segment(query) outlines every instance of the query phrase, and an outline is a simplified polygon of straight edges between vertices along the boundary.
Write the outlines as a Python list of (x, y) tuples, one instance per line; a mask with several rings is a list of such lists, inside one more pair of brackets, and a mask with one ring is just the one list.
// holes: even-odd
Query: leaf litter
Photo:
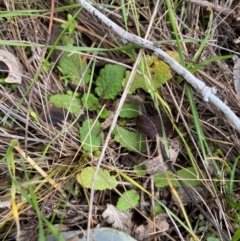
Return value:
[[(18, 156), (14, 155), (19, 185), (16, 195), (16, 202), (22, 200), (21, 191), (28, 192), (29, 179), (36, 193), (37, 204), (43, 215), (52, 220), (54, 225), (65, 224), (67, 228), (75, 226), (85, 227), (88, 214), (87, 202), (89, 189), (92, 183), (93, 170), (89, 167), (95, 168), (104, 139), (112, 122), (114, 113), (129, 76), (135, 57), (128, 51), (97, 52), (94, 64), (90, 64), (92, 52), (79, 51), (79, 47), (86, 46), (116, 47), (111, 36), (102, 37), (103, 26), (91, 19), (89, 15), (82, 11), (77, 18), (74, 26), (69, 27), (58, 45), (51, 63), (44, 63), (42, 71), (37, 75), (42, 58), (42, 49), (37, 46), (46, 42), (48, 19), (47, 15), (35, 15), (31, 16), (7, 16), (2, 19), (2, 39), (12, 44), (15, 40), (20, 43), (33, 43), (32, 47), (7, 46), (15, 56), (20, 56), (23, 67), (22, 85), (3, 84), (0, 91), (1, 99), (0, 106), (1, 128), (1, 158), (5, 158), (1, 164), (1, 190), (0, 200), (2, 204), (1, 211), (1, 240), (8, 236), (8, 240), (12, 240), (16, 232), (12, 215), (12, 209), (4, 206), (10, 203), (11, 178), (6, 165), (6, 151), (12, 138), (17, 139), (22, 149), (52, 178), (60, 185), (69, 186), (64, 192), (69, 192), (69, 199), (62, 198), (43, 178)], [(174, 195), (164, 195), (169, 189), (164, 170), (160, 170), (155, 138), (163, 133), (162, 126), (165, 127), (168, 144), (168, 155), (178, 167), (178, 176), (191, 185), (191, 195), (198, 193), (206, 200), (204, 193), (211, 189), (212, 194), (217, 186), (223, 191), (222, 196), (232, 190), (230, 197), (234, 197), (234, 190), (239, 188), (235, 181), (232, 189), (227, 189), (219, 179), (212, 187), (208, 182), (207, 190), (194, 172), (189, 154), (189, 149), (199, 165), (201, 150), (193, 144), (198, 138), (188, 100), (185, 94), (185, 86), (165, 63), (148, 53), (142, 60), (143, 68), (139, 67), (128, 97), (119, 117), (97, 178), (95, 200), (93, 207), (92, 222), (94, 226), (103, 225), (100, 216), (107, 210), (104, 220), (114, 212), (115, 216), (107, 223), (115, 228), (121, 229), (140, 240), (152, 234), (159, 238), (169, 232), (175, 240), (179, 239), (177, 232), (168, 229), (167, 224), (172, 224), (166, 217), (162, 224), (157, 222), (158, 215), (152, 218), (151, 206), (146, 208), (141, 206), (144, 199), (149, 199), (148, 195), (140, 193), (138, 187), (131, 188), (135, 182), (144, 187), (166, 203), (171, 210), (175, 210), (173, 205), (179, 205)], [(225, 178), (230, 176), (233, 164), (239, 152), (238, 136), (218, 111), (203, 102), (196, 92), (194, 100), (204, 133), (208, 141), (207, 162), (217, 159)], [(203, 65), (197, 74), (212, 86), (211, 77), (229, 88), (219, 93), (238, 115), (239, 104), (231, 84), (236, 78), (231, 80), (230, 75), (237, 76), (237, 65), (221, 60)], [(136, 191), (141, 197), (131, 205), (152, 220), (156, 220), (153, 225), (145, 219), (142, 224), (137, 224), (133, 217), (133, 209), (126, 211), (119, 211), (116, 207), (120, 196), (116, 191), (122, 194), (127, 190)], [(23, 235), (38, 240), (38, 233), (33, 231), (39, 228), (33, 204), (23, 201), (27, 211), (23, 210), (20, 215), (21, 225), (31, 224), (32, 229)], [(191, 64), (193, 55), (198, 49), (198, 41), (203, 39), (201, 33), (196, 31), (197, 41), (190, 42), (194, 34), (186, 28), (182, 36), (187, 36), (187, 41), (181, 42), (186, 60)], [(155, 109), (158, 105), (171, 110), (177, 126), (183, 139), (172, 138), (173, 127), (160, 108), (163, 124), (157, 113), (144, 113), (150, 101)], [(234, 51), (230, 42), (237, 38), (235, 30), (229, 27), (228, 41), (222, 42), (221, 37), (217, 37), (215, 47), (207, 44), (208, 52), (218, 56), (223, 54), (221, 47)], [(206, 210), (223, 210), (223, 214), (234, 230), (239, 228), (233, 222), (235, 215), (230, 211), (233, 207), (223, 199), (218, 204)], [(166, 166), (170, 178), (187, 210), (199, 216), (181, 188), (176, 176), (171, 173)], [(165, 26), (161, 40), (168, 41), (172, 38), (172, 29), (164, 22), (166, 18), (161, 18), (159, 26)], [(65, 10), (56, 11), (59, 22), (69, 21), (67, 5), (64, 0)], [(42, 2), (38, 6), (30, 1), (27, 7), (32, 8), (50, 9), (49, 2)], [(149, 90), (159, 94), (165, 102), (152, 103)], [(60, 22), (54, 23), (55, 32), (50, 46), (61, 33)], [(219, 24), (212, 36), (221, 36), (218, 31), (222, 31), (225, 20), (221, 19)], [(128, 155), (137, 158), (136, 163), (130, 160), (121, 165), (118, 159), (124, 159)], [(26, 3), (16, 2), (14, 9), (26, 11)], [(142, 21), (143, 15), (139, 12), (141, 34), (145, 35), (146, 28)], [(136, 32), (135, 24), (130, 17), (128, 22), (129, 32)], [(178, 59), (175, 44), (162, 44), (163, 48), (172, 49)], [(127, 174), (131, 181), (122, 180), (119, 175), (119, 171)], [(198, 235), (216, 235), (217, 231), (212, 229)], [(200, 18), (207, 19), (208, 13), (197, 10)], [(219, 178), (219, 169), (211, 172), (215, 179)], [(186, 25), (192, 14), (186, 9)], [(153, 189), (145, 183), (153, 177)], [(156, 28), (152, 28), (151, 37), (158, 36)], [(190, 235), (181, 228), (181, 235), (185, 238)], [(36, 80), (28, 94), (27, 90), (36, 76)], [(7, 7), (3, 2), (0, 7), (5, 11)], [(201, 198), (194, 196), (196, 200), (202, 204)], [(62, 126), (58, 125), (63, 119), (66, 123)], [(196, 219), (189, 216), (190, 220), (195, 224)], [(161, 234), (155, 230), (154, 225), (158, 227)], [(204, 22), (199, 27), (204, 31)], [(227, 208), (218, 206), (222, 202)], [(138, 228), (133, 232), (133, 225)], [(120, 221), (113, 225), (115, 219)], [(160, 197), (155, 191), (162, 193)], [(183, 146), (182, 140), (187, 141)], [(158, 11), (165, 11), (164, 7)], [(224, 71), (220, 68), (224, 64)], [(71, 118), (66, 118), (68, 113)], [(181, 214), (175, 213), (182, 218)]]

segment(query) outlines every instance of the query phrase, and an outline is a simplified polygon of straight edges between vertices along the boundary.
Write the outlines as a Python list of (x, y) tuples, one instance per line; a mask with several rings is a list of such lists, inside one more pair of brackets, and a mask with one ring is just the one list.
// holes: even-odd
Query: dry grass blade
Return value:
[(46, 179), (45, 181), (48, 182), (58, 191), (66, 198), (68, 197), (66, 195), (60, 186), (60, 184), (58, 184), (51, 178), (47, 176), (49, 175), (45, 172), (43, 170), (38, 164), (31, 159), (32, 158), (26, 155), (26, 154), (20, 147), (16, 146), (14, 147), (21, 156), (27, 161), (28, 161), (33, 168), (36, 169), (36, 170), (40, 175)]

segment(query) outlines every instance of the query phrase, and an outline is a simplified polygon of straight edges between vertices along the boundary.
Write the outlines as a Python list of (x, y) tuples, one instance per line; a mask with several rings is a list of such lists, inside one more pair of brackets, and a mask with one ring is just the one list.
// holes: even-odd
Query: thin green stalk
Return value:
[(235, 160), (233, 165), (231, 169), (230, 178), (229, 183), (230, 181), (228, 191), (230, 195), (234, 195), (233, 186), (234, 188), (234, 183), (236, 172), (240, 158), (240, 156), (238, 156)]
[(126, 7), (126, 5), (125, 0), (121, 0), (121, 7), (123, 19), (126, 31), (128, 31), (128, 22), (127, 17), (129, 9), (127, 12)]
[(201, 42), (199, 47), (192, 60), (192, 62), (194, 62), (199, 58), (202, 53), (202, 52), (208, 43), (209, 41), (210, 35), (212, 31), (213, 19), (213, 13), (212, 9), (208, 9), (210, 10), (209, 20), (207, 29), (207, 33), (205, 37)]

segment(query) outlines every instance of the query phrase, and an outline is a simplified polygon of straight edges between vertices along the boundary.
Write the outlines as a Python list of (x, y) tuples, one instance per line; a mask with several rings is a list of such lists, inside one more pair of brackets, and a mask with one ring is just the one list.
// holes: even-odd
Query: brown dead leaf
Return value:
[(174, 163), (176, 160), (181, 149), (180, 143), (179, 142), (179, 138), (177, 137), (173, 139), (169, 138), (166, 139), (168, 139), (168, 143), (169, 159), (172, 160), (170, 161)]
[(108, 128), (112, 123), (115, 113), (113, 111), (109, 111), (109, 114), (105, 121), (101, 124), (101, 126), (102, 130), (104, 130)]
[(107, 208), (102, 214), (102, 216), (108, 224), (112, 225), (112, 227), (122, 231), (126, 233), (131, 234), (131, 231), (134, 224), (133, 223), (131, 220), (132, 220), (132, 212), (128, 211), (123, 212), (118, 210), (117, 208), (110, 204), (107, 204)]
[[(66, 119), (67, 112), (62, 108), (58, 108), (56, 107), (52, 104), (47, 104), (49, 105), (45, 106), (45, 113), (44, 111), (41, 115), (41, 118), (46, 122), (54, 125)], [(70, 120), (72, 116), (71, 113), (68, 113), (67, 121), (68, 120)]]
[(157, 134), (162, 134), (162, 130), (160, 121), (159, 116), (158, 116), (141, 115), (136, 118), (137, 128), (142, 135), (148, 137), (152, 139), (154, 139)]
[(167, 165), (165, 164), (163, 160), (161, 155), (160, 155), (156, 157), (146, 161), (144, 164), (146, 165), (146, 168), (147, 174), (152, 175), (156, 174), (157, 173), (161, 173), (167, 171), (168, 169)]
[[(166, 163), (167, 160), (164, 160), (164, 158), (161, 152), (160, 151), (162, 150), (159, 150), (159, 154), (158, 156), (148, 160), (144, 163), (146, 166), (146, 170), (149, 175), (153, 175), (157, 173), (161, 173), (166, 171), (168, 170), (168, 166)], [(174, 163), (176, 160), (180, 150), (180, 144), (178, 138), (174, 138), (174, 139), (167, 138), (168, 142), (168, 147), (169, 157), (170, 161)]]
[(11, 200), (3, 201), (0, 200), (0, 210), (2, 211), (4, 209), (10, 209), (11, 207)]
[[(198, 186), (193, 188), (188, 188), (188, 191), (191, 196), (198, 202), (202, 202), (203, 201), (201, 200), (206, 198), (206, 189), (202, 186)], [(182, 188), (178, 188), (176, 189), (180, 199), (183, 204), (183, 205), (187, 205), (187, 204), (192, 202), (189, 197), (186, 193), (184, 189)], [(172, 195), (173, 203), (177, 205), (179, 205), (179, 203), (175, 195)]]
[(157, 229), (159, 229), (156, 231), (160, 232), (164, 232), (168, 230), (169, 229), (169, 225), (167, 221), (168, 214), (160, 214), (158, 215), (157, 215), (155, 220), (156, 220), (155, 224), (151, 222), (149, 222), (145, 225), (141, 225), (136, 228), (135, 231), (135, 238), (138, 240), (143, 240), (148, 238), (153, 234), (154, 228), (154, 224)]
[(22, 82), (22, 75), (23, 75), (22, 71), (22, 67), (19, 60), (10, 52), (5, 50), (1, 50), (0, 48), (0, 62), (2, 63), (1, 66), (3, 66), (3, 70), (5, 71), (6, 66), (7, 68), (8, 75), (7, 78), (5, 80), (6, 83), (14, 83), (21, 84)]
[[(136, 120), (137, 128), (142, 135), (151, 138), (149, 139), (154, 139), (158, 133), (161, 137), (162, 135), (162, 127), (160, 118), (157, 114), (157, 116), (152, 116), (144, 114), (137, 117)], [(167, 134), (167, 136), (171, 136), (173, 132), (173, 127), (171, 122), (167, 116), (163, 114), (162, 119), (164, 127), (164, 128)]]

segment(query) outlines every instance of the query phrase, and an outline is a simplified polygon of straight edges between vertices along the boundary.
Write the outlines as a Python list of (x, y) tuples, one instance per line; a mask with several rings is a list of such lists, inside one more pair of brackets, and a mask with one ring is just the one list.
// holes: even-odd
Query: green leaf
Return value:
[(62, 41), (64, 46), (73, 46), (74, 42), (74, 38), (70, 38), (69, 36), (65, 35), (64, 34), (61, 38)]
[(39, 124), (40, 124), (39, 119), (36, 112), (34, 112), (31, 108), (29, 112), (30, 115), (34, 120), (35, 121)]
[(228, 203), (235, 209), (233, 210), (238, 210), (239, 212), (240, 208), (240, 203), (239, 202), (235, 202), (234, 199), (230, 198), (227, 198), (224, 200), (228, 202), (226, 203)]
[(80, 111), (81, 109), (81, 103), (79, 98), (72, 96), (74, 95), (62, 94), (57, 94), (50, 97), (49, 102), (54, 104), (55, 106), (59, 108), (63, 108), (67, 110), (72, 113), (76, 113)]
[(120, 143), (121, 146), (126, 148), (130, 151), (133, 151), (138, 152), (136, 151), (144, 152), (146, 149), (146, 144), (144, 140), (140, 134), (138, 133), (140, 132), (135, 132), (129, 131), (122, 127), (118, 126), (117, 125), (113, 131), (114, 138), (116, 142)]
[(80, 139), (82, 143), (83, 141), (83, 148), (85, 151), (92, 152), (100, 148), (102, 141), (103, 137), (103, 133), (101, 131), (101, 125), (99, 121), (96, 121), (94, 127), (93, 125), (94, 121), (92, 119), (88, 119), (83, 122), (82, 127), (80, 127)]
[[(66, 29), (64, 28), (68, 28), (68, 31), (72, 34), (74, 33), (75, 29), (74, 25), (73, 27), (74, 23), (76, 26), (78, 23), (78, 21), (74, 20), (73, 15), (69, 14), (67, 16), (67, 23), (65, 23), (61, 24), (61, 28)], [(71, 39), (73, 39), (72, 37)]]
[(124, 192), (120, 198), (119, 198), (116, 206), (118, 210), (123, 211), (125, 211), (129, 209), (138, 205), (140, 197), (136, 190), (131, 190)]
[(158, 215), (162, 213), (164, 213), (164, 211), (161, 205), (155, 205), (153, 208), (151, 205), (150, 209), (150, 213), (153, 217), (153, 215)]
[(139, 105), (134, 103), (124, 103), (120, 113), (119, 116), (123, 118), (134, 118), (138, 116), (139, 114), (140, 108), (139, 110)]
[(133, 168), (137, 176), (146, 176), (147, 172), (146, 170), (146, 166), (145, 165), (141, 165), (139, 166), (134, 166)]
[[(132, 84), (129, 91), (130, 94), (135, 93), (136, 89), (140, 88), (148, 92), (151, 90), (155, 91), (157, 89), (162, 85), (172, 78), (171, 70), (170, 67), (156, 56), (154, 55), (151, 56), (147, 55), (144, 59), (145, 67), (141, 75), (140, 73), (136, 73)], [(177, 52), (173, 51), (167, 51), (166, 53), (179, 62), (179, 56)], [(126, 71), (126, 76), (123, 80), (122, 82), (123, 86), (126, 86), (128, 80), (131, 73), (130, 71)]]
[(100, 104), (98, 100), (94, 95), (90, 93), (91, 94), (84, 94), (81, 99), (83, 106), (87, 109), (91, 111), (93, 110), (97, 110), (100, 106)]
[[(100, 116), (101, 118), (106, 119), (107, 118), (109, 114), (108, 110), (104, 107), (104, 108), (101, 113)], [(100, 113), (100, 109), (98, 109), (97, 111), (98, 115)]]
[[(163, 173), (159, 173), (154, 175), (154, 183), (156, 187), (161, 188), (168, 186), (168, 182), (167, 177), (165, 172)], [(173, 185), (173, 186), (178, 187), (179, 183), (177, 180), (176, 176), (170, 171), (167, 171), (169, 178), (171, 181)]]
[[(220, 239), (215, 237), (209, 237), (208, 236), (207, 241), (220, 241)], [(233, 239), (231, 240), (233, 241)], [(239, 239), (238, 238), (238, 240), (239, 240)]]
[(97, 86), (95, 90), (98, 95), (101, 96), (105, 99), (115, 99), (116, 96), (121, 92), (122, 86), (122, 80), (124, 77), (126, 69), (125, 67), (117, 65), (107, 64), (102, 70), (101, 68), (100, 74), (96, 80), (96, 84)]
[[(177, 172), (179, 177), (184, 181), (185, 185), (187, 185), (189, 187), (195, 187), (201, 184), (201, 181), (197, 179), (197, 175), (198, 176), (194, 168), (193, 167), (190, 167), (182, 169)], [(184, 179), (187, 179), (185, 182)], [(180, 183), (179, 185), (181, 186)]]
[(80, 86), (81, 86), (85, 83), (89, 83), (89, 82), (91, 78), (91, 73), (89, 68), (87, 65), (86, 61), (83, 61), (81, 55), (76, 53), (72, 53), (64, 52), (61, 57), (59, 62), (58, 67), (60, 71), (63, 75), (62, 79), (66, 79), (72, 83), (76, 85), (78, 85), (80, 80), (81, 81)]
[[(118, 183), (115, 176), (111, 176), (109, 172), (107, 170), (100, 168), (97, 175), (94, 187), (94, 190), (102, 190), (111, 189), (115, 188), (118, 184)], [(77, 180), (79, 184), (86, 188), (91, 188), (92, 184), (92, 180), (95, 172), (95, 169), (92, 167), (86, 167), (80, 172), (82, 173), (77, 174)]]
[(232, 238), (232, 241), (236, 241), (240, 240), (240, 227), (234, 234)]
[[(183, 182), (184, 180), (185, 185), (189, 187), (195, 187), (201, 184), (201, 181), (197, 179), (196, 180), (197, 176), (195, 170), (193, 167), (189, 167), (187, 168), (182, 169), (178, 171), (177, 172), (178, 176)], [(160, 188), (168, 186), (168, 181), (165, 173), (154, 174), (154, 182), (155, 186)], [(181, 185), (178, 180), (178, 179), (171, 171), (167, 171), (168, 173), (169, 178), (171, 181), (174, 187), (181, 187)]]
[(67, 13), (67, 20), (68, 22), (72, 22), (74, 20), (73, 15), (69, 13), (68, 15)]

